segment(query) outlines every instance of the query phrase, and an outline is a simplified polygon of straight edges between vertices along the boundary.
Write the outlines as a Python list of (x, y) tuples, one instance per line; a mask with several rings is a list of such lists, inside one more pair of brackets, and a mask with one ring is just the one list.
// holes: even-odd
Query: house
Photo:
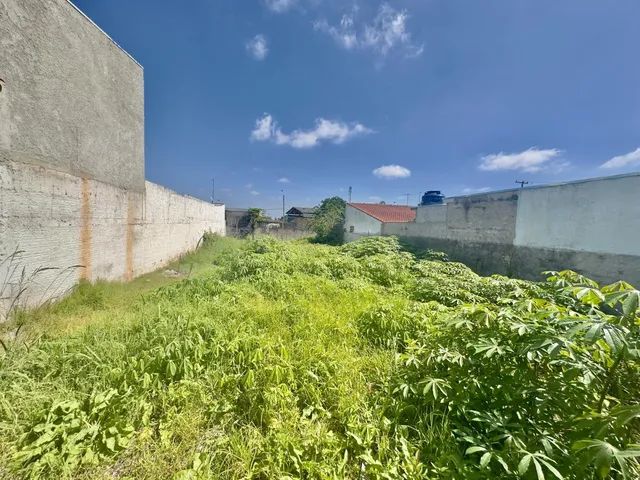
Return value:
[(291, 207), (286, 213), (286, 222), (288, 226), (296, 229), (305, 230), (309, 229), (311, 220), (314, 218), (316, 209), (307, 207)]
[(377, 235), (381, 235), (383, 223), (391, 222), (396, 223), (415, 222), (416, 214), (416, 209), (408, 206), (378, 204), (362, 203), (348, 203), (345, 212), (345, 241), (352, 241), (362, 236)]

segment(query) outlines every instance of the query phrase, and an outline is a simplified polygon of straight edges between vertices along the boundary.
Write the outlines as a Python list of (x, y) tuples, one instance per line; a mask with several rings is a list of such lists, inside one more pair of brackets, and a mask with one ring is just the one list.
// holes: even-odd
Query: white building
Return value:
[(352, 241), (363, 236), (373, 236), (382, 234), (382, 225), (386, 222), (400, 223), (407, 222), (413, 222), (416, 217), (416, 209), (408, 206), (360, 203), (348, 203), (346, 207), (345, 216), (345, 241)]

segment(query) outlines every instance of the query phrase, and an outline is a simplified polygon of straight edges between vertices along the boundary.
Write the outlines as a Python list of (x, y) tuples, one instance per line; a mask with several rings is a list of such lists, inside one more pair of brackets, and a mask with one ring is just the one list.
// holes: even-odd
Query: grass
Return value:
[(640, 380), (636, 354), (638, 342), (638, 291), (623, 283), (603, 288), (571, 272), (554, 273), (545, 284), (498, 277), (479, 277), (464, 266), (432, 253), (421, 259), (401, 250), (394, 238), (370, 238), (338, 248), (263, 238), (250, 241), (216, 238), (170, 267), (185, 274), (179, 280), (157, 272), (126, 284), (82, 285), (61, 303), (22, 316), (24, 334), (0, 359), (0, 478), (155, 479), (394, 479), (565, 478), (569, 479), (636, 478), (639, 407), (636, 403)]
[[(100, 324), (112, 321), (122, 322), (122, 317), (131, 315), (131, 307), (142, 295), (158, 288), (176, 283), (186, 278), (197, 278), (205, 274), (210, 270), (215, 259), (228, 252), (239, 248), (241, 240), (230, 237), (207, 242), (199, 249), (185, 255), (161, 269), (141, 276), (129, 282), (112, 282), (100, 281), (94, 284), (80, 283), (70, 295), (55, 304), (48, 304), (38, 309), (19, 313), (13, 321), (0, 324), (0, 338), (8, 336), (21, 325), (21, 334), (32, 338), (44, 334), (51, 336), (66, 336), (76, 329), (92, 324)], [(178, 275), (166, 274), (167, 271), (177, 272)]]

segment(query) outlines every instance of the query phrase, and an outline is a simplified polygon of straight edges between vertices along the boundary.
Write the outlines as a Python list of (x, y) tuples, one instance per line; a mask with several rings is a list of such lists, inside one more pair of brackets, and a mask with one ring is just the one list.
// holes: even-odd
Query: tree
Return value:
[(337, 245), (343, 243), (344, 235), (344, 223), (346, 203), (341, 197), (331, 197), (323, 200), (320, 205), (316, 208), (316, 212), (311, 224), (312, 229), (316, 234), (316, 242)]
[(255, 231), (259, 223), (263, 222), (267, 219), (263, 214), (262, 209), (258, 208), (248, 208), (248, 215), (249, 219), (248, 222), (252, 238), (255, 238)]

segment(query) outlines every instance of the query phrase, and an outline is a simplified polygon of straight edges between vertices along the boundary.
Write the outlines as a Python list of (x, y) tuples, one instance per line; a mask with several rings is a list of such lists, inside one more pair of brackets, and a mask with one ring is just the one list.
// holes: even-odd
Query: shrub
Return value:
[(81, 308), (101, 308), (104, 320), (71, 334), (43, 337), (26, 348), (12, 348), (0, 358), (0, 474), (5, 478), (232, 478), (474, 479), (497, 478), (590, 480), (639, 477), (640, 446), (639, 363), (640, 292), (623, 281), (604, 287), (573, 272), (550, 272), (547, 282), (539, 284), (499, 276), (480, 277), (460, 263), (421, 259), (403, 251), (395, 238), (368, 238), (339, 248), (262, 238), (241, 243), (230, 252), (214, 248), (219, 239), (208, 239), (209, 267), (193, 277), (148, 293), (131, 308), (126, 318), (110, 317), (108, 290), (80, 287), (75, 300)]

